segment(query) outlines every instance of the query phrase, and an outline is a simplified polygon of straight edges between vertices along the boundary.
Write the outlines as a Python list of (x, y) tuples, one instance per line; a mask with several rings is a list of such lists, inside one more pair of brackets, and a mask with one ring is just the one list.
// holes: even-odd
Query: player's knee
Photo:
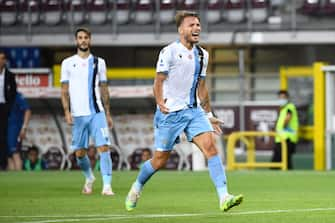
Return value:
[(218, 153), (216, 148), (214, 148), (216, 147), (212, 148), (207, 151), (206, 158), (210, 158), (217, 155)]
[(109, 151), (109, 147), (107, 146), (100, 146), (102, 147), (98, 147), (97, 149), (100, 153), (104, 152), (108, 152)]
[(84, 149), (80, 149), (76, 151), (75, 152), (76, 157), (80, 158), (85, 156), (86, 154), (86, 150)]
[(212, 142), (208, 143), (206, 146), (205, 145), (203, 150), (206, 157), (207, 158), (209, 158), (218, 154), (218, 152), (216, 146), (214, 142)]
[(152, 165), (155, 170), (157, 170), (163, 168), (166, 164), (167, 160), (164, 156), (164, 158), (160, 158), (156, 159), (153, 158), (151, 161)]
[(163, 168), (165, 166), (166, 162), (165, 160), (162, 160), (158, 161), (153, 165), (154, 169), (158, 170), (159, 169)]

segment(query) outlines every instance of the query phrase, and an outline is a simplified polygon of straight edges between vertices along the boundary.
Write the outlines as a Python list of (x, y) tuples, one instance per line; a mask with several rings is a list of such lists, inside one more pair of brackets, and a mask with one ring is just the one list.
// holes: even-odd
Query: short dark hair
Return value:
[(6, 57), (4, 58), (7, 58), (6, 54), (4, 50), (0, 49), (0, 54), (2, 54)]
[(91, 33), (89, 29), (84, 27), (82, 27), (78, 28), (75, 32), (75, 36), (76, 38), (79, 32), (84, 32), (90, 37), (91, 37)]
[(287, 90), (282, 90), (284, 89), (280, 90), (277, 92), (277, 94), (278, 96), (282, 94), (283, 94), (287, 97), (289, 97), (289, 94)]
[(183, 20), (187, 17), (196, 17), (200, 22), (200, 18), (197, 12), (193, 11), (181, 10), (182, 11), (177, 11), (175, 18), (177, 29), (182, 24)]
[(35, 145), (33, 145), (28, 148), (28, 153), (30, 153), (31, 151), (35, 151), (38, 155), (39, 151), (39, 148)]
[(152, 152), (151, 149), (147, 148), (143, 148), (142, 151), (142, 153), (147, 152), (151, 155)]

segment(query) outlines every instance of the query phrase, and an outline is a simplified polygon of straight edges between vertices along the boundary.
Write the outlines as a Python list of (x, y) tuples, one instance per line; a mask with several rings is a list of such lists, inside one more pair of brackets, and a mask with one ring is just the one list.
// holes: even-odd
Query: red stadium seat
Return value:
[(320, 13), (321, 5), (321, 0), (304, 0), (304, 2), (302, 8), (298, 11), (300, 11), (304, 14), (309, 15), (318, 15)]
[(13, 0), (4, 0), (0, 2), (0, 5), (1, 25), (7, 26), (14, 25), (17, 21), (18, 12), (18, 8), (17, 1)]
[(250, 14), (251, 12), (251, 18), (253, 22), (258, 23), (266, 21), (268, 17), (269, 13), (269, 1), (267, 0), (252, 0), (251, 5)]
[(110, 8), (107, 0), (92, 0), (88, 3), (87, 7), (87, 11), (88, 15), (89, 23), (97, 25), (104, 24), (107, 20), (107, 14)]
[(130, 18), (130, 7), (131, 9), (130, 1), (128, 0), (115, 0), (117, 1), (112, 4), (115, 4), (116, 9), (115, 11), (116, 15), (113, 16), (113, 19), (116, 19), (118, 25), (119, 24), (125, 24), (129, 22)]
[(199, 9), (199, 1), (197, 0), (182, 0), (179, 5), (179, 9), (182, 10), (187, 10), (198, 11)]
[(83, 23), (84, 23), (85, 19), (86, 11), (85, 12), (86, 6), (86, 4), (84, 0), (73, 0), (71, 1), (70, 1), (65, 4), (65, 8), (67, 20), (69, 24), (79, 25)]
[(244, 21), (245, 17), (245, 1), (243, 0), (228, 0), (224, 5), (224, 17), (228, 22), (237, 23)]
[(137, 0), (135, 5), (134, 18), (135, 23), (140, 24), (147, 24), (152, 22), (153, 20), (153, 15), (154, 5), (153, 1), (149, 0)]
[(19, 9), (21, 16), (21, 22), (24, 24), (30, 24), (35, 25), (39, 23), (40, 19), (40, 5), (39, 1), (35, 0), (24, 0), (19, 2)]
[(160, 0), (160, 13), (159, 18), (161, 23), (164, 24), (168, 24), (173, 22), (174, 20), (176, 4), (176, 1), (174, 0)]
[(207, 5), (206, 16), (207, 14), (207, 19), (208, 23), (216, 23), (220, 21), (222, 16), (223, 4), (224, 3), (223, 0), (209, 0)]
[(41, 5), (43, 16), (43, 22), (48, 25), (56, 25), (60, 23), (62, 19), (63, 11), (63, 1), (59, 0), (46, 0), (41, 3), (43, 5)]
[(324, 5), (321, 10), (322, 15), (330, 16), (335, 15), (335, 0), (326, 0), (325, 4)]

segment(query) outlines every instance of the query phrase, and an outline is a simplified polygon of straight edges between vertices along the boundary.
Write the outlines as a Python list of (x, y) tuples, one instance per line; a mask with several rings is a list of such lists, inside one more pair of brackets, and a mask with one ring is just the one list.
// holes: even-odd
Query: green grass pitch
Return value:
[(84, 180), (79, 171), (65, 171), (61, 172), (0, 172), (0, 222), (22, 222), (41, 223), (64, 222), (116, 222), (121, 223), (146, 222), (171, 222), (175, 223), (196, 222), (212, 223), (216, 222), (233, 223), (269, 223), (276, 222), (331, 223), (335, 222), (335, 172), (292, 171), (288, 172), (274, 171), (236, 171), (227, 173), (229, 189), (232, 194), (243, 193), (245, 198), (241, 206), (235, 207), (225, 214), (219, 211), (217, 196), (207, 172), (174, 172), (162, 171), (155, 175), (146, 186), (136, 209), (132, 212), (126, 212), (124, 208), (125, 197), (132, 182), (136, 176), (137, 172), (114, 172), (113, 179), (113, 188), (116, 194), (114, 197), (104, 197), (100, 195), (101, 189), (101, 178), (99, 173), (95, 173), (97, 178), (94, 194), (87, 196), (79, 194)]

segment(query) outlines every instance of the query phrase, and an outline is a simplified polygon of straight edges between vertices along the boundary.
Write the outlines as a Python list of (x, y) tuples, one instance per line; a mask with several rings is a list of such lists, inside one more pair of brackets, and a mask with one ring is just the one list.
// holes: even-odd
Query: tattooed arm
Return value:
[(207, 116), (209, 119), (214, 129), (217, 134), (222, 134), (222, 129), (221, 131), (220, 125), (223, 124), (223, 121), (213, 117), (211, 110), (210, 100), (208, 90), (207, 88), (205, 79), (200, 79), (199, 83), (198, 92), (198, 96), (200, 100), (200, 104), (201, 106), (207, 114)]
[(110, 98), (109, 93), (108, 86), (106, 82), (101, 82), (100, 85), (101, 96), (104, 107), (105, 112), (108, 125), (111, 129), (113, 126), (113, 121), (111, 117), (110, 110)]
[(156, 77), (155, 78), (153, 87), (156, 103), (159, 107), (161, 112), (166, 114), (167, 112), (168, 114), (169, 110), (165, 105), (164, 99), (163, 96), (163, 83), (166, 78), (167, 78), (165, 74), (161, 73), (157, 73)]
[(198, 96), (200, 100), (200, 104), (201, 106), (205, 111), (207, 113), (211, 112), (211, 109), (209, 95), (207, 87), (205, 81), (205, 79), (200, 79), (199, 83)]

